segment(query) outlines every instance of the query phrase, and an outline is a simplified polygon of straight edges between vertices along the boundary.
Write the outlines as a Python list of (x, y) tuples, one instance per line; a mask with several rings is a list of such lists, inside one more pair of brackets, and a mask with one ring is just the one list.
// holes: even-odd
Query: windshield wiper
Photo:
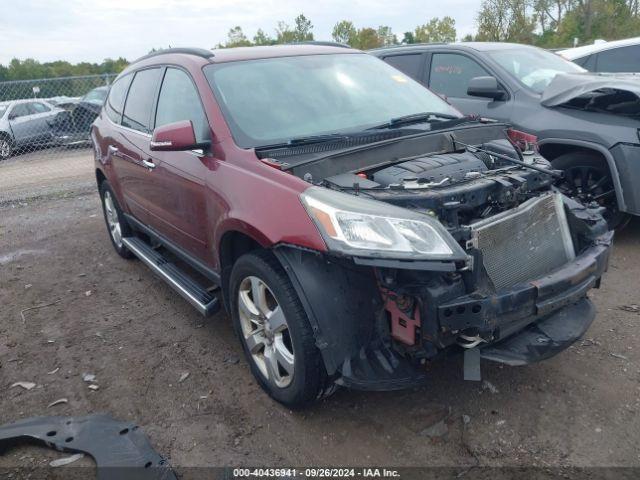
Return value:
[(291, 146), (306, 145), (318, 143), (322, 143), (336, 141), (345, 140), (349, 138), (349, 135), (341, 134), (335, 133), (337, 134), (329, 134), (299, 137), (287, 140), (286, 144)]
[(345, 134), (334, 133), (336, 134), (329, 134), (299, 137), (290, 139), (285, 142), (275, 144), (263, 145), (254, 148), (261, 150), (291, 147), (323, 143), (344, 141), (352, 137)]
[(369, 128), (366, 130), (372, 130), (392, 128), (410, 124), (437, 121), (454, 120), (459, 118), (458, 116), (437, 112), (422, 112), (393, 118), (386, 122)]

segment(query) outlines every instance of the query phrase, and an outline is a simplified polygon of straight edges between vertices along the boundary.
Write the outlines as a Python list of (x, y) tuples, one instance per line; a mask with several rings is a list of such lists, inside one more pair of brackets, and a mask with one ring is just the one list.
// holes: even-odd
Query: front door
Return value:
[[(209, 172), (210, 158), (202, 151), (184, 151), (182, 152), (152, 152), (154, 182), (149, 193), (149, 199), (151, 214), (150, 226), (174, 243), (184, 248), (191, 254), (202, 260), (206, 260), (209, 252), (207, 245), (205, 182)], [(198, 92), (189, 74), (185, 71), (178, 68), (168, 67), (165, 72), (158, 99), (154, 126), (158, 127), (179, 121), (190, 120), (194, 128), (197, 142), (202, 142), (211, 138), (209, 126)]]
[(429, 74), (429, 88), (436, 93), (446, 96), (448, 101), (464, 114), (473, 114), (502, 121), (508, 121), (511, 116), (512, 104), (511, 100), (495, 100), (471, 96), (467, 94), (468, 83), (472, 78), (482, 76), (495, 76), (474, 59), (464, 54), (458, 53), (438, 53), (432, 53)]

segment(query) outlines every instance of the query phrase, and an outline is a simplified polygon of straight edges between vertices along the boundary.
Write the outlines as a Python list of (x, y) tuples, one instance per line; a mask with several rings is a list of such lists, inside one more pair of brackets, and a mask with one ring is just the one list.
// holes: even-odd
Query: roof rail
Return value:
[(338, 42), (330, 41), (321, 41), (311, 40), (309, 41), (295, 42), (288, 45), (308, 45), (327, 46), (331, 46), (350, 49), (352, 47), (346, 44)]
[(152, 52), (137, 59), (133, 63), (134, 63), (161, 55), (168, 54), (187, 54), (196, 56), (207, 59), (213, 57), (214, 53), (210, 50), (205, 49), (201, 48), (190, 48), (169, 48), (156, 51)]

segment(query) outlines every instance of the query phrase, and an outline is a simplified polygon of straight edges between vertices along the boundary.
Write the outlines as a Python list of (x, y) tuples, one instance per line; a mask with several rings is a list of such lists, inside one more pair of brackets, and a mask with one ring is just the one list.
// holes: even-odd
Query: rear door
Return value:
[[(152, 112), (156, 97), (162, 70), (159, 66), (136, 71), (132, 78), (120, 122), (115, 128), (108, 145), (109, 153), (125, 204), (136, 218), (146, 224), (150, 223), (150, 194), (154, 189), (154, 174), (153, 169), (149, 168)], [(111, 118), (109, 106), (106, 113)]]
[[(202, 151), (183, 151), (181, 152), (152, 152), (151, 156), (155, 167), (153, 171), (154, 181), (149, 191), (149, 206), (151, 214), (150, 226), (174, 243), (186, 249), (191, 254), (206, 260), (207, 250), (205, 183), (209, 169), (206, 165), (207, 158)], [(209, 124), (198, 91), (189, 73), (177, 67), (168, 67), (165, 71), (157, 103), (154, 126), (158, 127), (179, 121), (190, 120), (194, 128), (196, 139), (199, 143), (211, 138)]]
[(500, 80), (496, 75), (478, 61), (465, 53), (448, 51), (434, 51), (431, 57), (428, 72), (428, 85), (431, 90), (446, 97), (449, 102), (465, 114), (474, 114), (508, 122), (512, 109), (511, 96), (504, 100), (494, 100), (485, 98), (469, 96), (467, 92), (469, 82), (472, 78), (482, 76), (493, 76)]
[(596, 56), (595, 67), (595, 71), (609, 73), (613, 72), (620, 73), (636, 73), (640, 72), (640, 44), (630, 46), (615, 48), (599, 52)]
[(21, 145), (27, 144), (31, 142), (35, 134), (30, 123), (31, 112), (29, 108), (28, 102), (23, 102), (14, 105), (9, 113), (9, 122), (16, 144)]

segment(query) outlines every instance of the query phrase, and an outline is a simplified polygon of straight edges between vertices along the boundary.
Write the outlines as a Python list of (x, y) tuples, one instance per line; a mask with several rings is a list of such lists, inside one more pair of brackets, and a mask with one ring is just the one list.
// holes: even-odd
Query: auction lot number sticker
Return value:
[(400, 474), (397, 470), (386, 468), (333, 468), (328, 467), (324, 468), (239, 468), (233, 469), (233, 479), (252, 478), (271, 478), (284, 480), (297, 478), (304, 479), (309, 479), (322, 478), (329, 479), (352, 478), (400, 478)]

